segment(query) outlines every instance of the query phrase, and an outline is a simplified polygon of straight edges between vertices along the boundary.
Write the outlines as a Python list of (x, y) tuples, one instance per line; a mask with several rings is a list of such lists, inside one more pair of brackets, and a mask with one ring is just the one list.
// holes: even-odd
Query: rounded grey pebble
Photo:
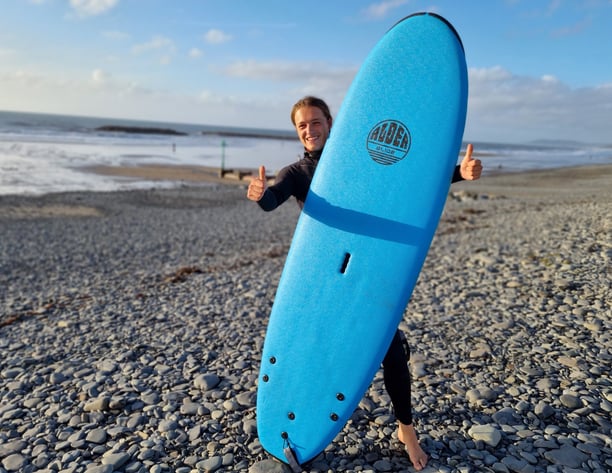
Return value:
[(198, 462), (196, 466), (197, 468), (206, 472), (214, 472), (223, 466), (223, 457), (216, 456), (211, 458)]
[(208, 391), (217, 387), (220, 382), (219, 376), (215, 374), (204, 374), (197, 376), (194, 380), (194, 385), (195, 387), (204, 391)]

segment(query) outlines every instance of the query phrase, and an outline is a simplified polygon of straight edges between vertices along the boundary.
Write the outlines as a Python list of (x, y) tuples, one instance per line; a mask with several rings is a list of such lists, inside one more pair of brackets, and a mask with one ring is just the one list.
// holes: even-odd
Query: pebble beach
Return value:
[[(266, 455), (257, 438), (255, 404), (259, 363), (268, 317), (299, 211), (292, 201), (267, 214), (245, 198), (245, 183), (212, 181), (171, 189), (0, 196), (0, 472), (124, 473), (201, 472), (290, 472), (289, 468)], [(415, 426), (430, 460), (424, 472), (572, 473), (612, 471), (612, 166), (606, 165), (486, 176), (479, 181), (454, 184), (425, 264), (401, 325), (410, 343)], [(303, 468), (310, 472), (410, 472), (414, 470), (395, 433), (396, 421), (379, 372), (349, 422), (326, 450)]]

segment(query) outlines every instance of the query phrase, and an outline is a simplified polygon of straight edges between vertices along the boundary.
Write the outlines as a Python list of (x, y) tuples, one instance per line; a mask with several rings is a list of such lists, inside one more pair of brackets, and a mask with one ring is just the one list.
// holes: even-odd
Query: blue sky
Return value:
[(452, 22), (463, 39), (469, 71), (470, 93), (465, 139), (476, 141), (524, 142), (536, 139), (560, 139), (612, 144), (612, 0), (372, 0), (334, 0), (301, 2), (274, 0), (3, 0), (0, 18), (0, 110), (9, 110), (283, 129), (290, 129), (289, 111), (292, 104), (306, 93), (324, 97), (336, 113), (360, 63), (388, 28), (408, 14), (426, 10), (439, 13)]

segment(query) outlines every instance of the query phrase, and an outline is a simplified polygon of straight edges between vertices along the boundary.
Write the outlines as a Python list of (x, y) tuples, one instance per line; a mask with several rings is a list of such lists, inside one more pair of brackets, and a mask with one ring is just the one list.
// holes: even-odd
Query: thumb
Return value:
[(467, 145), (467, 146), (464, 158), (464, 161), (468, 162), (474, 160), (473, 156), (472, 158), (473, 149), (473, 145), (471, 143)]
[(263, 181), (267, 180), (266, 179), (266, 174), (265, 165), (264, 167), (263, 165), (259, 167), (259, 179)]

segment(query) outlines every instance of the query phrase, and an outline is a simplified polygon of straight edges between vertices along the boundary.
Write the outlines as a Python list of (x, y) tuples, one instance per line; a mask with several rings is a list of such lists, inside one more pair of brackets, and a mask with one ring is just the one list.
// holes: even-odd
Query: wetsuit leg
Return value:
[(408, 362), (410, 355), (409, 348), (402, 332), (398, 329), (395, 334), (383, 361), (384, 381), (385, 385), (395, 411), (395, 415), (400, 422), (407, 425), (412, 423), (411, 388), (411, 380)]

